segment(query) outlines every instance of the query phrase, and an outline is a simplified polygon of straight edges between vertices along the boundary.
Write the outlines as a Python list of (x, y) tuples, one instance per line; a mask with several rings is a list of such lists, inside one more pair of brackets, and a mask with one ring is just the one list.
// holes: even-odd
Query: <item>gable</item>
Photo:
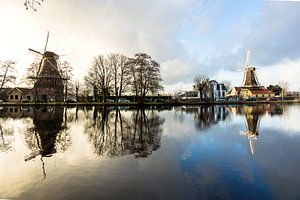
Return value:
[(13, 88), (6, 93), (9, 94), (13, 93), (13, 92), (22, 94), (22, 91), (20, 89), (16, 88)]

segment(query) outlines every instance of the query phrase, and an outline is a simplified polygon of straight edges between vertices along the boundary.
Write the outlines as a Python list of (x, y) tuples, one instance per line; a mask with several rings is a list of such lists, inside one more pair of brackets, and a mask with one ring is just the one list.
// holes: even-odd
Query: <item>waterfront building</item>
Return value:
[[(218, 83), (218, 82), (214, 80), (210, 80), (208, 83), (206, 88), (203, 93), (203, 99), (213, 100), (218, 101), (219, 99), (223, 99), (226, 98), (227, 90), (227, 89), (223, 83)], [(195, 91), (185, 91), (178, 94), (178, 97), (183, 100), (194, 100), (192, 99), (199, 100), (200, 98), (200, 93), (201, 92), (193, 90)]]
[(0, 95), (2, 100), (10, 102), (16, 102), (27, 101), (31, 101), (33, 98), (33, 93), (31, 88), (16, 87), (14, 88), (3, 88)]
[(206, 91), (204, 95), (206, 96), (204, 97), (215, 100), (225, 99), (226, 97), (227, 91), (228, 93), (226, 86), (222, 83), (218, 83), (218, 82), (214, 80), (210, 80), (208, 84), (207, 90)]

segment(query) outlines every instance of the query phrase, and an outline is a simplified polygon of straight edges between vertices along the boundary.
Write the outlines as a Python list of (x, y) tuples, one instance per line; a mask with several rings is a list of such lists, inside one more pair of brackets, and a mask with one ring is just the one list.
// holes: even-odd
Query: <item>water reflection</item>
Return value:
[(230, 119), (229, 113), (227, 107), (223, 105), (220, 105), (216, 106), (186, 106), (180, 107), (181, 115), (178, 114), (178, 108), (174, 109), (177, 110), (176, 115), (175, 115), (178, 121), (182, 123), (184, 122), (184, 117), (186, 113), (191, 114), (194, 116), (195, 126), (197, 130), (202, 131), (208, 130), (211, 126), (216, 125), (218, 122), (223, 121)]
[(268, 113), (270, 113), (271, 116), (276, 115), (281, 115), (283, 112), (283, 106), (280, 104), (263, 104), (261, 105), (248, 105), (241, 107), (237, 107), (237, 114), (244, 115), (246, 123), (245, 122), (246, 131), (240, 131), (240, 135), (246, 136), (248, 140), (251, 153), (252, 154), (256, 153), (255, 152), (255, 143), (254, 141), (258, 139), (259, 133), (259, 129), (260, 123), (262, 116)]
[(29, 128), (25, 137), (26, 143), (28, 147), (32, 152), (25, 157), (25, 162), (32, 159), (39, 155), (43, 157), (48, 157), (57, 152), (58, 148), (66, 150), (69, 145), (68, 141), (67, 136), (63, 137), (64, 132), (60, 132), (66, 128), (63, 125), (63, 117), (64, 107), (42, 107), (40, 108), (33, 108), (32, 111), (31, 116), (33, 120), (33, 127)]
[(0, 153), (4, 153), (10, 151), (12, 151), (12, 149), (11, 145), (14, 139), (13, 135), (13, 131), (12, 128), (8, 127), (5, 127), (6, 121), (6, 119), (1, 119), (0, 122), (0, 132), (1, 136), (0, 141)]
[(0, 110), (0, 179), (4, 181), (0, 185), (0, 198), (41, 199), (97, 199), (103, 197), (110, 199), (154, 199), (162, 197), (173, 199), (282, 199), (287, 196), (291, 199), (299, 199), (300, 195), (298, 191), (300, 161), (297, 153), (300, 149), (299, 140), (300, 126), (287, 127), (292, 119), (297, 122), (300, 111), (300, 106), (283, 106), (279, 104), (269, 105), (225, 106), (215, 106), (159, 108), (103, 107), (76, 107), (72, 108), (56, 107), (27, 108), (13, 107), (6, 107)]
[(137, 157), (146, 157), (159, 148), (162, 130), (162, 126), (164, 122), (164, 119), (160, 118), (156, 110), (134, 109), (129, 113), (123, 112), (118, 108), (99, 107), (95, 107), (93, 113), (93, 118), (88, 120), (85, 126), (85, 132), (88, 136), (89, 140), (92, 142), (97, 154), (103, 156), (116, 157), (124, 155), (133, 154)]

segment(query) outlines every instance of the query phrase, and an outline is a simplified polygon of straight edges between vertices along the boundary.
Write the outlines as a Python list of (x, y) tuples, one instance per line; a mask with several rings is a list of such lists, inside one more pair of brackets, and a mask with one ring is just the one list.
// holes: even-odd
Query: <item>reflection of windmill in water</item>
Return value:
[(255, 147), (254, 140), (257, 140), (258, 138), (259, 132), (259, 128), (261, 116), (261, 114), (263, 114), (265, 110), (257, 107), (245, 107), (245, 111), (246, 125), (247, 131), (241, 131), (240, 134), (243, 135), (247, 136), (249, 143), (250, 150), (253, 155), (255, 152)]
[(43, 108), (34, 108), (33, 119), (33, 123), (34, 127), (30, 130), (31, 138), (27, 142), (31, 151), (31, 153), (25, 157), (25, 161), (29, 161), (35, 158), (40, 155), (40, 159), (41, 159), (44, 178), (46, 178), (46, 174), (45, 171), (43, 158), (52, 156), (53, 154), (57, 152), (57, 143), (61, 143), (59, 135), (61, 131), (64, 127), (62, 126), (63, 122), (63, 107), (45, 107)]
[(31, 49), (29, 49), (29, 50), (38, 54), (42, 56), (41, 60), (38, 67), (37, 72), (35, 76), (28, 78), (34, 79), (36, 80), (34, 86), (34, 97), (35, 101), (44, 101), (42, 102), (53, 101), (60, 102), (64, 100), (63, 90), (64, 88), (63, 80), (67, 79), (63, 78), (60, 72), (59, 65), (59, 57), (56, 53), (49, 51), (47, 51), (47, 47), (49, 36), (49, 32), (48, 32), (46, 41), (43, 54), (41, 52)]

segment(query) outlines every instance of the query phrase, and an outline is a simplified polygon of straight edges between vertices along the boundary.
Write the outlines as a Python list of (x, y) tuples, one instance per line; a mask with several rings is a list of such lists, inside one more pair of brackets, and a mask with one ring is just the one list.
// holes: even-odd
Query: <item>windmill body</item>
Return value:
[(244, 68), (245, 68), (243, 84), (244, 87), (251, 88), (261, 88), (264, 86), (261, 86), (258, 80), (256, 73), (256, 68), (252, 65), (250, 63), (250, 51), (248, 51), (247, 54), (245, 66)]
[(49, 36), (48, 32), (46, 43), (44, 50), (44, 53), (40, 53), (40, 52), (35, 50), (29, 49), (31, 51), (41, 55), (42, 56), (37, 73), (35, 77), (30, 77), (36, 80), (34, 86), (34, 97), (35, 101), (40, 101), (47, 102), (51, 101), (58, 102), (62, 102), (64, 99), (64, 93), (63, 95), (64, 87), (64, 83), (63, 81), (64, 79), (61, 74), (59, 68), (58, 62), (59, 56), (55, 53), (50, 51), (46, 51)]
[(48, 101), (62, 102), (64, 100), (63, 89), (64, 88), (63, 79), (58, 69), (57, 60), (58, 56), (55, 53), (46, 51), (44, 54), (44, 58), (42, 59), (42, 63), (40, 71), (36, 78), (36, 81), (34, 85), (35, 97), (36, 100), (43, 101), (47, 102)]

